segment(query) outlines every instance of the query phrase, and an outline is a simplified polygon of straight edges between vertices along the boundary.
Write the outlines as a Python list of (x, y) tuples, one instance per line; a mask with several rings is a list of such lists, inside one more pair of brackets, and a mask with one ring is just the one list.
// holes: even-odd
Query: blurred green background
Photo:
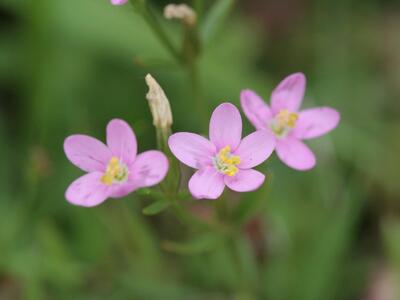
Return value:
[[(0, 299), (138, 299), (333, 300), (395, 300), (400, 281), (400, 157), (400, 1), (356, 0), (329, 1), (295, 0), (272, 1), (255, 0), (237, 1), (232, 12), (203, 50), (198, 62), (199, 74), (199, 93), (194, 95), (186, 72), (176, 64), (131, 6), (113, 7), (105, 0), (0, 0)], [(302, 70), (309, 80), (304, 107), (326, 105), (338, 109), (343, 117), (339, 127), (329, 135), (309, 142), (318, 159), (317, 168), (305, 173), (289, 169), (273, 156), (260, 170), (269, 174), (268, 184), (258, 191), (242, 195), (230, 194), (234, 219), (239, 230), (230, 240), (187, 228), (169, 211), (153, 217), (144, 216), (140, 210), (153, 201), (141, 192), (119, 200), (110, 200), (96, 208), (88, 209), (71, 206), (64, 198), (64, 191), (71, 181), (83, 173), (66, 160), (62, 146), (65, 136), (82, 132), (104, 140), (104, 128), (110, 119), (117, 117), (127, 120), (136, 131), (140, 152), (155, 147), (155, 132), (145, 96), (147, 89), (143, 77), (149, 72), (160, 82), (170, 100), (174, 116), (174, 131), (202, 132), (207, 121), (193, 105), (197, 96), (205, 115), (209, 116), (216, 105), (225, 100), (239, 105), (240, 89), (252, 88), (267, 100), (273, 87), (287, 75)], [(208, 216), (214, 203), (189, 201), (185, 206), (195, 214)], [(179, 42), (181, 29), (177, 23), (159, 19), (175, 42)], [(201, 25), (215, 0), (194, 1), (205, 10), (198, 19)], [(153, 8), (160, 17), (165, 1), (152, 1)], [(253, 130), (246, 120), (245, 133)]]

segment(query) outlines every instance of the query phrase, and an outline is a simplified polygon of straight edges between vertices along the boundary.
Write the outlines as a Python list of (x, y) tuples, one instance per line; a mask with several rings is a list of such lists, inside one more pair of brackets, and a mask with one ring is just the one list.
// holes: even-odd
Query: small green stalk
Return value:
[(168, 146), (168, 139), (172, 132), (171, 128), (173, 121), (173, 119), (169, 102), (162, 88), (152, 76), (149, 73), (146, 77), (146, 82), (149, 87), (149, 91), (146, 96), (148, 100), (153, 119), (153, 124), (156, 130), (158, 148), (165, 153), (169, 161), (169, 171), (166, 177), (161, 184), (161, 187), (167, 198), (172, 200), (177, 196), (180, 179), (180, 170), (178, 161), (173, 156)]
[(181, 57), (175, 47), (166, 33), (160, 24), (157, 18), (149, 6), (146, 0), (130, 0), (130, 2), (138, 13), (142, 16), (144, 20), (159, 40), (174, 59), (176, 59), (180, 64), (181, 60)]

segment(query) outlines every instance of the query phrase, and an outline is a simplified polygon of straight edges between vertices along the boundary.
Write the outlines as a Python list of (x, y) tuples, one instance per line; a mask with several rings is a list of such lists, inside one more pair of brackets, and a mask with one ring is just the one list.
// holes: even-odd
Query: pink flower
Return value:
[(209, 140), (199, 135), (191, 133), (185, 132), (176, 133), (170, 136), (168, 143), (173, 154), (183, 163), (193, 168), (198, 169), (189, 181), (189, 189), (192, 195), (198, 199), (217, 199), (222, 193), (226, 184), (231, 189), (238, 192), (245, 192), (254, 190), (260, 187), (264, 181), (265, 177), (262, 173), (252, 169), (266, 160), (272, 154), (275, 144), (274, 138), (271, 133), (264, 131), (256, 131), (241, 140), (242, 128), (242, 122), (240, 114), (237, 108), (233, 105), (229, 103), (223, 103), (216, 108), (213, 113), (210, 121), (209, 130)]
[(296, 73), (287, 77), (276, 87), (271, 96), (271, 108), (255, 93), (250, 90), (245, 90), (241, 92), (241, 104), (245, 114), (252, 124), (259, 130), (265, 130), (273, 133), (276, 139), (276, 151), (279, 158), (290, 167), (299, 170), (307, 170), (313, 168), (316, 163), (316, 159), (312, 151), (301, 141), (321, 136), (332, 130), (338, 125), (340, 118), (340, 114), (334, 109), (327, 107), (320, 107), (308, 109), (300, 111), (299, 110), (305, 91), (306, 80), (304, 74), (300, 73)]
[(114, 119), (108, 123), (106, 131), (107, 137), (107, 146), (97, 139), (84, 135), (74, 135), (67, 137), (64, 143), (64, 150), (68, 159), (75, 165), (88, 173), (74, 181), (68, 188), (65, 195), (67, 200), (74, 205), (85, 206), (89, 207), (98, 205), (104, 201), (109, 197), (116, 198), (122, 197), (130, 193), (139, 188), (152, 186), (157, 184), (166, 176), (168, 169), (168, 161), (166, 157), (162, 152), (153, 150), (144, 152), (137, 156), (137, 144), (135, 134), (126, 122), (118, 119)]
[(125, 4), (130, 0), (111, 0), (111, 3), (114, 5), (121, 5)]

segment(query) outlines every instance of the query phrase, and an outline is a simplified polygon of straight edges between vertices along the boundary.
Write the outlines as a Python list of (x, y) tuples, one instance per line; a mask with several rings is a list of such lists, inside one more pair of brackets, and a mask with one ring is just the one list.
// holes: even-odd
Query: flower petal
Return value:
[(113, 119), (108, 123), (106, 131), (107, 131), (107, 144), (114, 156), (116, 156), (121, 159), (123, 163), (124, 163), (128, 166), (134, 162), (137, 152), (137, 143), (135, 135), (133, 131), (129, 125), (124, 121), (120, 119)]
[(242, 108), (246, 116), (255, 128), (259, 130), (267, 128), (267, 124), (268, 120), (272, 118), (272, 113), (268, 105), (264, 102), (262, 98), (260, 97), (254, 92), (250, 90), (244, 90), (241, 92), (240, 99)]
[(241, 161), (239, 165), (239, 169), (249, 169), (254, 167), (260, 164), (266, 160), (272, 153), (275, 148), (276, 143), (274, 135), (268, 131), (264, 130), (260, 130), (252, 133), (244, 138), (241, 142), (238, 148), (234, 153), (234, 154), (239, 156)]
[(309, 148), (309, 147), (299, 140), (292, 138), (286, 138), (286, 139), (278, 141), (276, 147), (276, 152), (278, 156), (285, 164), (294, 169), (299, 170), (304, 170), (302, 171), (308, 170), (314, 167), (316, 163), (316, 159), (314, 154)]
[(225, 186), (223, 178), (223, 175), (218, 172), (214, 167), (207, 167), (197, 171), (194, 175), (193, 175), (189, 181), (189, 189), (194, 198), (201, 199), (216, 199), (221, 196)]
[(212, 165), (212, 157), (216, 155), (216, 147), (207, 139), (199, 135), (191, 133), (184, 132), (180, 132), (174, 134), (169, 137), (168, 144), (173, 154), (183, 163), (193, 168), (199, 169), (203, 166), (207, 166)]
[(127, 182), (118, 185), (118, 184), (113, 185), (113, 191), (109, 197), (115, 198), (123, 197), (140, 188), (145, 187), (149, 187), (157, 184), (162, 181), (165, 177), (168, 171), (168, 165), (169, 165), (167, 157), (160, 151), (151, 150), (142, 153), (137, 156), (135, 162), (131, 167), (129, 171), (129, 176)]
[(157, 184), (161, 182), (165, 177), (168, 171), (169, 165), (167, 157), (162, 152), (154, 150), (150, 150), (142, 153), (138, 155), (135, 162), (131, 168), (132, 177), (130, 176), (135, 182), (136, 187), (149, 187)]
[(263, 183), (265, 179), (265, 175), (258, 171), (251, 169), (246, 170), (239, 170), (235, 176), (225, 176), (224, 180), (226, 185), (231, 189), (237, 192), (246, 192), (253, 191), (259, 188)]
[(295, 73), (285, 78), (275, 89), (272, 93), (271, 98), (271, 106), (274, 113), (275, 114), (279, 113), (279, 110), (286, 109), (292, 112), (296, 112), (299, 108), (303, 99), (305, 91), (306, 79), (303, 73)]
[(114, 5), (122, 5), (128, 2), (130, 0), (111, 0), (111, 3)]
[(221, 103), (214, 111), (211, 117), (209, 128), (209, 134), (211, 142), (217, 147), (217, 151), (229, 145), (233, 151), (236, 149), (239, 144), (241, 139), (242, 127), (242, 122), (239, 110), (233, 104), (229, 103)]
[(103, 143), (96, 139), (92, 137), (85, 135), (73, 135), (66, 138), (64, 142), (64, 150), (67, 157), (74, 165), (87, 172), (100, 171), (100, 172), (104, 171), (108, 162), (112, 155), (109, 149)]
[(111, 192), (111, 188), (101, 183), (101, 178), (104, 174), (100, 172), (93, 172), (85, 175), (75, 180), (68, 188), (65, 194), (66, 199), (72, 204), (80, 206), (90, 207), (98, 205), (106, 200), (109, 196)]
[(327, 107), (322, 107), (318, 108), (315, 108), (304, 110), (299, 113), (299, 118), (297, 121), (296, 126), (293, 130), (293, 133), (296, 138), (303, 139), (309, 139), (321, 136), (327, 133), (332, 130), (338, 125), (340, 118), (339, 112), (334, 109)]

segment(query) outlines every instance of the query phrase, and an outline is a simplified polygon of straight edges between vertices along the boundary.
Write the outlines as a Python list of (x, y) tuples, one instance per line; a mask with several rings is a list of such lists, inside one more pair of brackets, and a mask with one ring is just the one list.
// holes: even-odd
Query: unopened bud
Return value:
[(169, 160), (169, 170), (168, 174), (161, 184), (161, 188), (164, 193), (170, 197), (174, 197), (178, 191), (180, 180), (180, 174), (179, 163), (173, 156), (168, 146), (168, 139), (171, 133), (171, 128), (173, 121), (170, 104), (162, 88), (152, 76), (149, 73), (145, 78), (149, 90), (146, 95), (153, 118), (153, 123), (156, 129), (157, 141), (158, 148), (166, 154)]
[(171, 111), (170, 104), (162, 88), (152, 76), (149, 73), (145, 78), (147, 84), (149, 88), (149, 92), (145, 95), (149, 103), (150, 108), (153, 118), (153, 125), (157, 128), (168, 129), (172, 126), (173, 120)]
[(185, 4), (168, 4), (164, 9), (164, 17), (168, 19), (176, 19), (180, 20), (187, 25), (191, 26), (195, 24), (197, 20), (197, 16), (195, 12), (192, 8)]

